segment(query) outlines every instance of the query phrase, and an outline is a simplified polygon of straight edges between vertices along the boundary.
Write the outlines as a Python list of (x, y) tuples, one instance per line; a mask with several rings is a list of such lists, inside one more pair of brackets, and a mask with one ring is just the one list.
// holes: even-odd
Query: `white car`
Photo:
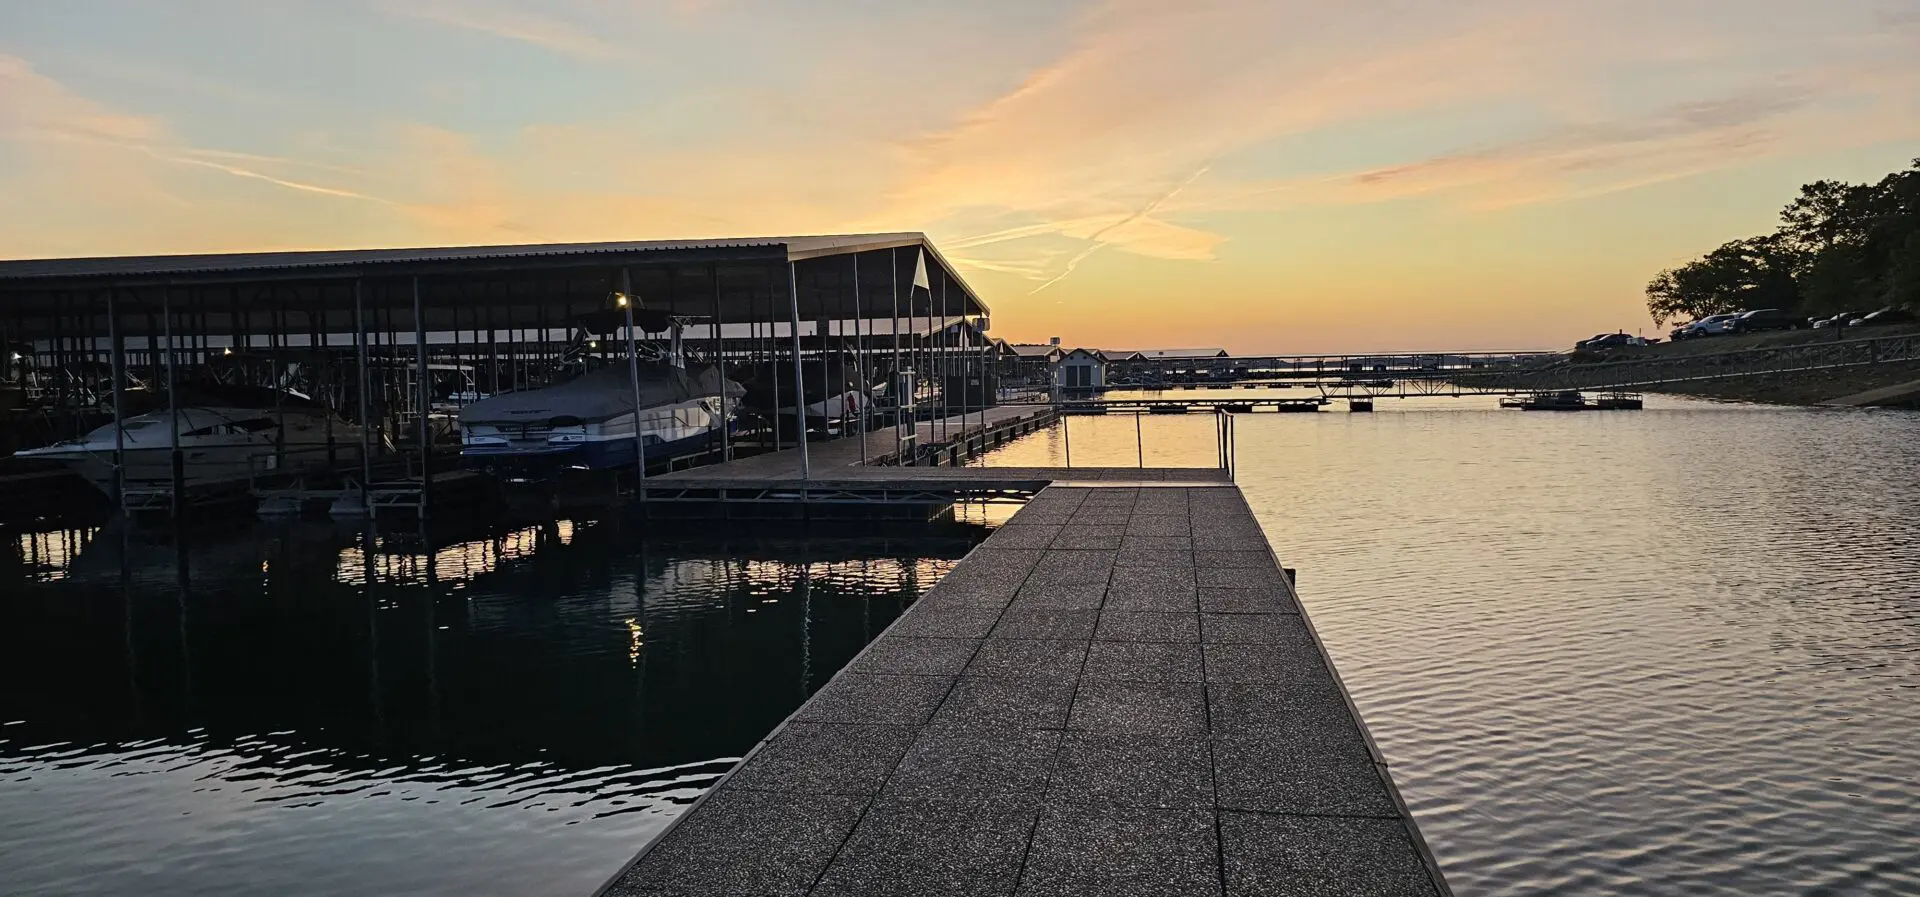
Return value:
[(1733, 333), (1734, 321), (1741, 317), (1741, 313), (1733, 313), (1708, 316), (1677, 328), (1671, 334), (1672, 340), (1680, 340)]

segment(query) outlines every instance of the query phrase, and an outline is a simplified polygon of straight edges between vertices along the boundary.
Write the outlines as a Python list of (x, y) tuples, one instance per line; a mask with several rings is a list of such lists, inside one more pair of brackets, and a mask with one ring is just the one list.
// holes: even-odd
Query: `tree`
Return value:
[(1844, 311), (1857, 311), (1875, 303), (1865, 298), (1877, 293), (1877, 285), (1863, 248), (1844, 244), (1834, 246), (1816, 254), (1799, 277), (1800, 290), (1804, 308), (1811, 313), (1835, 314)]
[(1758, 308), (1793, 308), (1799, 304), (1799, 292), (1793, 276), (1803, 257), (1787, 241), (1775, 235), (1728, 242), (1698, 260), (1661, 272), (1647, 287), (1648, 307), (1658, 325), (1664, 326), (1667, 321), (1683, 317), (1694, 318)]
[(1920, 229), (1916, 229), (1905, 241), (1903, 247), (1892, 259), (1885, 282), (1883, 297), (1886, 304), (1920, 308)]
[(1895, 172), (1870, 185), (1824, 180), (1803, 186), (1798, 196), (1781, 211), (1779, 228), (1772, 235), (1730, 242), (1689, 263), (1660, 272), (1647, 288), (1647, 304), (1657, 323), (1765, 307), (1831, 312), (1870, 308), (1884, 304), (1920, 306), (1920, 158), (1909, 169)]
[(1800, 250), (1810, 255), (1826, 251), (1844, 242), (1856, 242), (1864, 237), (1864, 223), (1873, 188), (1836, 181), (1823, 180), (1801, 187), (1800, 196), (1781, 211), (1779, 235)]

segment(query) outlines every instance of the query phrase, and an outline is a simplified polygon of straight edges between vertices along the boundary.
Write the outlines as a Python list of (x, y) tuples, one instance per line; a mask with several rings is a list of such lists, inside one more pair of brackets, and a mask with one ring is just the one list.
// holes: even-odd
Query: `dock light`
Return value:
[(622, 293), (615, 293), (616, 306), (623, 308), (627, 306), (628, 302), (628, 298), (626, 294)]

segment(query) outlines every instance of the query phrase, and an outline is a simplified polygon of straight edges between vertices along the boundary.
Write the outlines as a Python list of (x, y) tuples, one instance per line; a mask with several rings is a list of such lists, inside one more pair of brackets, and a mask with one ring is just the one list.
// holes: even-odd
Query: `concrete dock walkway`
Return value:
[(604, 894), (654, 897), (823, 895), (1447, 895), (1439, 873), (1245, 501), (1233, 485), (1139, 484), (1048, 486), (914, 605), (602, 889)]

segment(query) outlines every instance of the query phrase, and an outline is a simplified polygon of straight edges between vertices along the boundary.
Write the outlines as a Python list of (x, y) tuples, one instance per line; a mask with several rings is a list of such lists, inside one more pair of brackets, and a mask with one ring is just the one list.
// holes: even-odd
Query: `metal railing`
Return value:
[[(1215, 468), (1226, 471), (1230, 480), (1234, 479), (1237, 460), (1237, 444), (1235, 430), (1236, 417), (1234, 412), (1223, 408), (1214, 408), (1216, 451)], [(1073, 466), (1071, 444), (1071, 420), (1073, 415), (1059, 413), (1056, 417), (1061, 427), (1064, 456), (1064, 466), (1070, 470)], [(1146, 416), (1145, 412), (1136, 411), (1132, 414), (1135, 420), (1136, 458), (1137, 469), (1145, 469), (1144, 456), (1144, 429), (1142, 420)]]

